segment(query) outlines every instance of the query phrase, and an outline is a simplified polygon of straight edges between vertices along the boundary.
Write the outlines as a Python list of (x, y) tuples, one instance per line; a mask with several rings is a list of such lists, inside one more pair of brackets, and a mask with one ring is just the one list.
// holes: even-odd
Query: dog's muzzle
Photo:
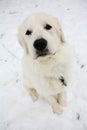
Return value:
[(35, 40), (33, 45), (36, 51), (36, 53), (37, 57), (41, 56), (45, 56), (49, 54), (49, 52), (47, 48), (47, 40), (43, 39), (45, 38), (42, 38)]

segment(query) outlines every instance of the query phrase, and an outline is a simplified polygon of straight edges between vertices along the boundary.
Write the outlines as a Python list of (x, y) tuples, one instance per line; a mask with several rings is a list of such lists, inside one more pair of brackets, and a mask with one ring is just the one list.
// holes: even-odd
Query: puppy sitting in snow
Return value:
[(72, 67), (72, 56), (71, 51), (68, 44), (66, 42), (60, 25), (58, 20), (54, 17), (46, 14), (44, 13), (37, 13), (26, 19), (25, 20), (20, 26), (18, 32), (18, 38), (20, 43), (24, 49), (24, 56), (22, 60), (23, 71), (24, 75), (24, 85), (27, 90), (32, 98), (33, 101), (36, 101), (38, 99), (38, 95), (39, 95), (45, 98), (52, 107), (53, 111), (58, 114), (59, 114), (63, 111), (62, 110), (60, 107), (60, 105), (64, 105), (66, 104), (66, 100), (65, 91), (66, 91), (69, 80), (70, 74)]

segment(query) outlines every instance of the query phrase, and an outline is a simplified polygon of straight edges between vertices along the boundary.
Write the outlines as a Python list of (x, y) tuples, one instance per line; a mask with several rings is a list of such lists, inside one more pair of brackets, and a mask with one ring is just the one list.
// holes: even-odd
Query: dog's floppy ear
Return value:
[(28, 49), (27, 44), (23, 36), (22, 35), (21, 30), (19, 30), (18, 35), (18, 40), (21, 45), (24, 49), (25, 54), (28, 54), (29, 53)]
[(63, 33), (62, 28), (57, 18), (55, 19), (56, 27), (57, 35), (60, 37), (61, 43), (65, 43), (65, 38)]

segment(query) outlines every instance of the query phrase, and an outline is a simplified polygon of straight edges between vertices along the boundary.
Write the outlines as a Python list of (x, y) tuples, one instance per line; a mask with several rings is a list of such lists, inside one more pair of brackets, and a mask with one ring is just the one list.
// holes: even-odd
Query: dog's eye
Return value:
[(25, 34), (27, 35), (31, 35), (32, 33), (32, 31), (31, 30), (27, 30)]
[(49, 30), (53, 27), (51, 25), (47, 24), (46, 25), (44, 28), (47, 30)]

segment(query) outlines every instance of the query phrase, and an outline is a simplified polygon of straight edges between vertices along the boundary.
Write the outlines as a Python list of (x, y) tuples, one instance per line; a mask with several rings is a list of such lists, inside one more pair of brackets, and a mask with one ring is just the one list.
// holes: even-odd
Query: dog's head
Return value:
[(18, 35), (19, 41), (20, 43), (23, 47), (25, 51), (25, 54), (29, 55), (34, 59), (46, 57), (50, 55), (52, 56), (52, 55), (56, 54), (56, 53), (62, 44), (64, 44), (65, 41), (62, 30), (61, 31), (61, 27), (58, 20), (54, 17), (46, 14), (44, 13), (38, 13), (36, 14), (35, 14), (30, 17), (29, 17), (20, 25)]

